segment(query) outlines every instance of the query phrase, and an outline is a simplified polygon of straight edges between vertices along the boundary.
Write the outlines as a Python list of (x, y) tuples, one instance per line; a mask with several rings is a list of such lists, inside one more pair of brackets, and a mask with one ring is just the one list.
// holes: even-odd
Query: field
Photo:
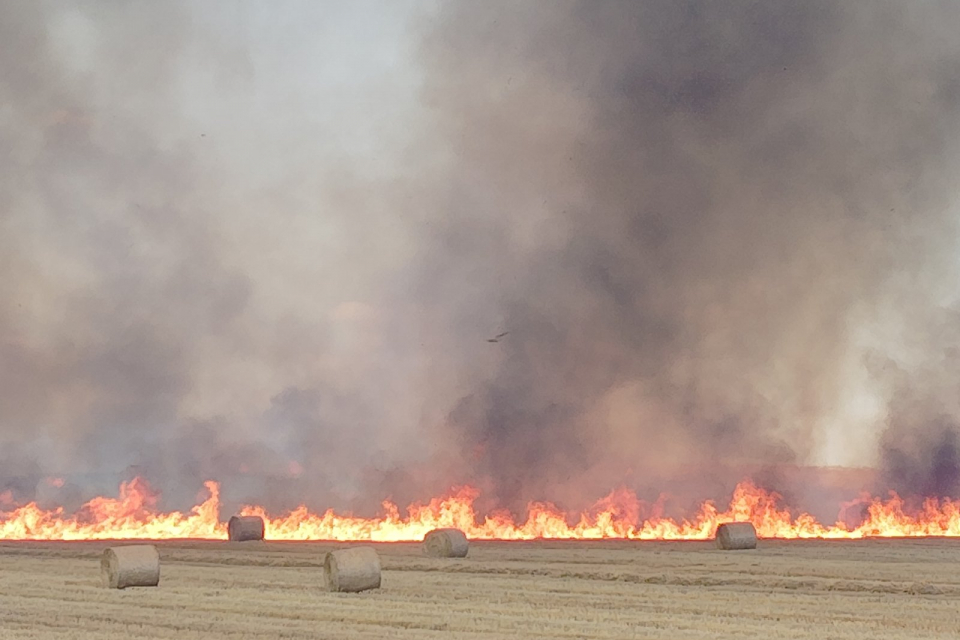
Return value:
[(766, 638), (883, 639), (956, 638), (960, 632), (960, 540), (763, 541), (757, 551), (721, 552), (706, 543), (570, 542), (473, 543), (467, 560), (425, 559), (416, 544), (378, 544), (384, 568), (382, 590), (357, 594), (338, 594), (322, 591), (322, 554), (335, 545), (316, 543), (159, 542), (163, 571), (160, 587), (114, 591), (99, 587), (99, 555), (105, 543), (0, 543), (0, 638), (34, 639), (161, 638), (177, 639), (384, 638), (484, 639), (489, 638)]

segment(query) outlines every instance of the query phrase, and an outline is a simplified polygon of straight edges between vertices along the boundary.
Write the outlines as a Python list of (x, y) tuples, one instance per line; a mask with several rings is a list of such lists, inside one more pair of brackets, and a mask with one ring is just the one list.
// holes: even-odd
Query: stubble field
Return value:
[(99, 555), (107, 543), (0, 543), (0, 638), (34, 639), (163, 638), (173, 639), (378, 638), (486, 639), (491, 638), (660, 638), (664, 639), (761, 638), (902, 639), (957, 638), (960, 633), (960, 540), (903, 540), (762, 542), (757, 551), (723, 552), (706, 543), (568, 542), (472, 543), (468, 559), (445, 560), (422, 557), (418, 544), (376, 544), (384, 567), (382, 589), (358, 594), (327, 593), (323, 589), (322, 554), (340, 545), (317, 543), (236, 543), (200, 541), (158, 543), (162, 562), (160, 587), (109, 591), (99, 585)]

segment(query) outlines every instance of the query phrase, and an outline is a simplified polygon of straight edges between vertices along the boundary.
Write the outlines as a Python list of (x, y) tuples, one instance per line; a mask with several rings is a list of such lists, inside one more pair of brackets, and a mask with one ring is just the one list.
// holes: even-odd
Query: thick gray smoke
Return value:
[[(458, 7), (429, 42), (428, 96), (436, 106), (441, 129), (457, 148), (456, 164), (447, 175), (449, 211), (434, 240), (429, 286), (439, 306), (450, 289), (468, 282), (477, 295), (464, 306), (496, 305), (510, 334), (500, 346), (504, 358), (451, 412), (451, 422), (507, 502), (569, 483), (593, 492), (630, 468), (640, 479), (718, 476), (742, 465), (807, 461), (823, 443), (825, 426), (840, 431), (854, 371), (877, 357), (903, 358), (895, 342), (924, 334), (950, 288), (957, 249), (955, 194), (960, 86), (958, 49), (945, 26), (960, 17), (955, 5), (804, 3), (503, 3)], [(939, 465), (945, 448), (893, 456), (908, 476)], [(884, 461), (918, 431), (891, 416)], [(919, 365), (946, 345), (931, 339), (920, 354)], [(855, 450), (864, 446), (855, 435), (836, 446)], [(933, 491), (956, 488), (937, 482), (912, 488)]]
[(873, 364), (876, 377), (884, 382), (890, 399), (887, 417), (888, 427), (881, 440), (882, 483), (909, 496), (960, 496), (960, 374), (960, 317), (955, 310), (944, 309), (939, 313), (925, 313), (898, 360), (891, 357), (876, 358)]
[(745, 474), (793, 464), (882, 462), (887, 482), (910, 491), (954, 493), (958, 488), (956, 374), (942, 357), (959, 343), (943, 320), (954, 300), (960, 75), (955, 3), (729, 2), (543, 2), (381, 4), (347, 9), (319, 3), (221, 6), (0, 3), (0, 484), (26, 495), (54, 474), (87, 491), (106, 490), (122, 476), (144, 474), (174, 502), (189, 503), (203, 479), (221, 479), (229, 499), (266, 501), (268, 507), (374, 505), (380, 498), (415, 499), (465, 481), (482, 487), (491, 503), (516, 508), (528, 499), (560, 499), (579, 506), (624, 482), (645, 492), (725, 489)]

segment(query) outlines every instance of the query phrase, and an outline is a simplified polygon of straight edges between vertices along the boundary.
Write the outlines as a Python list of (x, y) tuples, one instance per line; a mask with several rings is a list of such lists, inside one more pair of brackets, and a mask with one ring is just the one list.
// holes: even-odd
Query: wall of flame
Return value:
[[(794, 514), (780, 505), (781, 497), (746, 481), (738, 485), (725, 511), (708, 500), (691, 519), (654, 518), (639, 520), (640, 502), (634, 493), (622, 489), (609, 494), (592, 509), (578, 514), (565, 513), (550, 503), (530, 503), (525, 521), (516, 521), (509, 513), (494, 513), (480, 518), (473, 505), (480, 492), (466, 486), (428, 502), (408, 507), (404, 516), (396, 504), (383, 502), (383, 515), (373, 518), (354, 517), (329, 511), (319, 514), (302, 507), (276, 517), (258, 506), (243, 507), (241, 514), (263, 516), (266, 524), (266, 537), (271, 540), (416, 541), (436, 527), (457, 527), (476, 540), (584, 539), (703, 540), (712, 538), (718, 523), (750, 520), (763, 538), (795, 539), (800, 538), (850, 539), (876, 537), (960, 536), (960, 502), (943, 499), (926, 499), (916, 511), (907, 513), (903, 499), (892, 493), (888, 499), (862, 497), (849, 505), (859, 506), (865, 515), (861, 523), (853, 527), (840, 522), (825, 526), (807, 513)], [(0, 506), (0, 540), (21, 540), (178, 539), (227, 539), (226, 524), (221, 520), (220, 485), (212, 480), (205, 483), (209, 497), (186, 513), (157, 511), (156, 496), (145, 481), (139, 478), (121, 485), (118, 498), (96, 497), (74, 514), (64, 514), (63, 509), (45, 510), (35, 504)]]

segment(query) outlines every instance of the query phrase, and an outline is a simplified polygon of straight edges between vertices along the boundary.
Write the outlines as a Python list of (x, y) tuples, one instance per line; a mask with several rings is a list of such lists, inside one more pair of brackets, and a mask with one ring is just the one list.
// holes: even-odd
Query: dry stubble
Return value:
[(327, 593), (323, 588), (323, 554), (339, 545), (316, 543), (267, 543), (248, 548), (212, 542), (159, 543), (165, 576), (159, 589), (112, 591), (99, 588), (98, 558), (108, 543), (0, 543), (0, 638), (37, 639), (175, 638), (179, 640), (297, 638), (529, 638), (798, 638), (874, 639), (955, 638), (960, 624), (960, 540), (880, 540), (857, 542), (764, 542), (757, 551), (732, 554), (713, 549), (712, 543), (561, 542), (472, 543), (469, 559), (422, 558), (420, 544), (377, 545), (384, 568), (382, 589), (358, 594)]

